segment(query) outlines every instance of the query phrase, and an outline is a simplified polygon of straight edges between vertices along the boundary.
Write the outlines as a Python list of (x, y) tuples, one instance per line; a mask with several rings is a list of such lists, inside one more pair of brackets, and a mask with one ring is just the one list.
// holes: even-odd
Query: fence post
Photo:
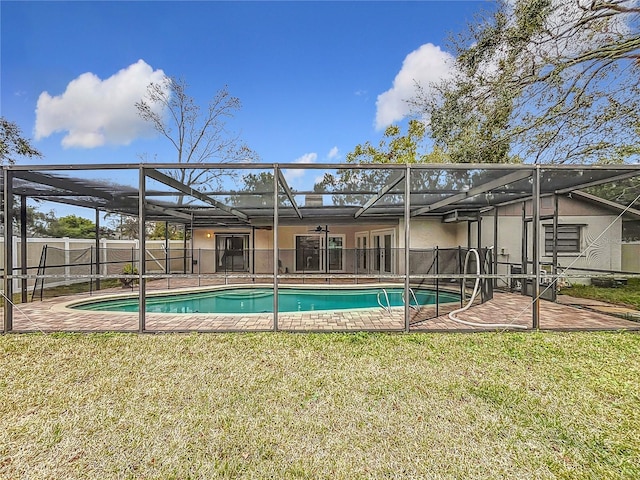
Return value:
[(98, 276), (95, 283), (96, 285), (96, 291), (100, 290), (100, 276), (99, 278), (100, 270), (100, 265), (101, 261), (100, 254), (100, 213), (99, 209), (96, 209), (95, 221), (96, 229), (96, 242), (95, 240), (96, 255), (95, 257), (96, 267), (95, 271)]
[[(14, 253), (18, 251), (18, 237), (14, 235), (12, 237), (13, 246), (12, 251), (14, 252), (11, 271), (13, 276), (14, 272), (18, 271), (18, 256)], [(12, 282), (13, 282), (13, 290), (14, 292), (19, 289), (19, 280), (15, 277)]]
[[(136, 247), (132, 247), (131, 252), (131, 271), (132, 275), (135, 270), (135, 255)], [(133, 285), (134, 283), (133, 278), (130, 284), (132, 292), (133, 290)], [(137, 240), (135, 242), (137, 245)]]
[(279, 178), (280, 172), (279, 167), (276, 163), (274, 166), (274, 175), (273, 208), (273, 248), (272, 257), (273, 263), (272, 267), (273, 279), (273, 330), (277, 332), (278, 330), (278, 310), (279, 306), (278, 289), (278, 276), (279, 240), (278, 236), (279, 220), (279, 212), (278, 208), (279, 194)]
[(46, 244), (45, 243), (43, 250), (44, 259), (42, 263), (42, 272), (43, 278), (41, 279), (40, 292), (40, 299), (42, 302), (43, 298), (43, 293), (45, 280), (44, 276), (46, 273), (46, 265), (48, 249), (48, 245)]
[(89, 261), (90, 267), (90, 278), (89, 276), (90, 282), (90, 295), (92, 295), (93, 287), (93, 257), (94, 246), (90, 246), (90, 263)]
[(28, 282), (26, 276), (28, 272), (27, 268), (28, 258), (27, 252), (28, 247), (27, 234), (27, 199), (26, 195), (20, 195), (20, 202), (20, 261), (21, 273), (23, 276), (20, 287), (21, 293), (21, 302), (26, 303), (28, 299), (27, 294)]
[(65, 285), (69, 285), (70, 269), (70, 237), (63, 237), (64, 243), (64, 264), (65, 262), (64, 273), (65, 276), (64, 281)]
[(138, 332), (143, 333), (146, 329), (146, 277), (146, 220), (145, 216), (146, 188), (146, 172), (144, 167), (140, 167), (139, 172), (138, 205), (138, 247), (140, 259), (140, 263), (138, 271), (139, 295), (138, 294), (139, 302), (139, 319)]
[(13, 307), (12, 303), (13, 289), (13, 282), (11, 278), (13, 274), (11, 265), (14, 253), (12, 249), (13, 245), (13, 172), (6, 167), (3, 167), (4, 178), (3, 193), (4, 207), (3, 211), (4, 217), (4, 283), (3, 287), (5, 296), (4, 301), (4, 319), (2, 332), (7, 333), (13, 331)]
[(533, 265), (535, 276), (534, 278), (532, 312), (532, 329), (539, 329), (540, 309), (540, 250), (539, 245), (540, 213), (540, 165), (536, 165), (533, 171), (532, 220), (533, 261)]
[(165, 220), (165, 273), (167, 276), (167, 289), (171, 288), (170, 287), (170, 277), (168, 276), (170, 273), (170, 263), (171, 259), (170, 254), (169, 228), (169, 222)]
[(101, 244), (100, 248), (104, 253), (104, 257), (101, 257), (100, 271), (98, 272), (102, 275), (108, 275), (109, 253), (107, 246), (107, 238), (101, 238), (100, 240)]
[(435, 253), (436, 281), (436, 317), (440, 316), (439, 315), (439, 277), (438, 279), (439, 271), (439, 250), (437, 245), (435, 248)]
[(462, 253), (461, 246), (458, 246), (458, 271), (460, 275), (461, 275), (459, 279), (460, 285), (460, 306), (463, 307), (464, 303), (464, 274), (467, 272), (463, 272)]
[(404, 268), (405, 279), (404, 284), (405, 310), (404, 308), (405, 326), (405, 332), (409, 332), (410, 328), (410, 304), (411, 300), (410, 291), (410, 240), (410, 166), (407, 164), (405, 173), (404, 204), (404, 235), (405, 239), (404, 244), (405, 249)]

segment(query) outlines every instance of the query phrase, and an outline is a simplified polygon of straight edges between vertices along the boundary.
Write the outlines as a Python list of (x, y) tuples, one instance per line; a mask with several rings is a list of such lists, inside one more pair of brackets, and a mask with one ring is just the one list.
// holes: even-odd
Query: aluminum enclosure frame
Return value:
[[(540, 197), (547, 195), (559, 195), (589, 187), (640, 176), (640, 165), (595, 166), (591, 165), (471, 164), (302, 164), (211, 163), (199, 164), (137, 163), (133, 164), (29, 165), (6, 165), (2, 169), (4, 228), (4, 265), (13, 265), (13, 195), (23, 199), (31, 198), (138, 217), (140, 232), (149, 221), (162, 221), (180, 224), (193, 229), (204, 225), (221, 224), (232, 227), (239, 225), (271, 225), (273, 229), (274, 330), (278, 330), (278, 279), (284, 276), (278, 270), (278, 226), (302, 220), (314, 223), (368, 221), (382, 219), (402, 219), (404, 223), (405, 252), (403, 281), (405, 290), (405, 331), (409, 330), (409, 286), (410, 218), (422, 216), (442, 217), (458, 210), (482, 213), (510, 204), (532, 202), (533, 253), (532, 264), (540, 265)], [(256, 191), (200, 190), (170, 178), (164, 171), (179, 171), (188, 169), (248, 173), (261, 170), (272, 176), (273, 190)], [(294, 191), (287, 182), (284, 170), (352, 172), (361, 173), (386, 171), (390, 173), (388, 182), (364, 189), (345, 188), (319, 192), (312, 190)], [(132, 170), (138, 174), (138, 185), (121, 185), (79, 176), (79, 172), (108, 172), (114, 170)], [(340, 196), (361, 196), (361, 204), (335, 204), (318, 207), (300, 206), (294, 197), (307, 195)], [(266, 207), (232, 206), (213, 198), (225, 195), (260, 196), (266, 200)], [(521, 276), (534, 282), (532, 328), (539, 327), (539, 268), (535, 268), (535, 273)], [(23, 269), (18, 276), (5, 270), (3, 283), (5, 298), (13, 298), (13, 278), (25, 279), (26, 275)], [(2, 332), (13, 331), (13, 304), (5, 302)], [(145, 282), (149, 277), (142, 267), (139, 271), (140, 305), (144, 307), (146, 295)], [(147, 184), (147, 179), (162, 183), (171, 190), (151, 190)], [(140, 308), (139, 331), (146, 332), (144, 308)], [(383, 197), (402, 197), (402, 202), (385, 204)], [(182, 202), (184, 195), (200, 201), (200, 206)], [(144, 252), (144, 239), (140, 238), (140, 249)], [(21, 238), (26, 235), (26, 229), (21, 227)]]

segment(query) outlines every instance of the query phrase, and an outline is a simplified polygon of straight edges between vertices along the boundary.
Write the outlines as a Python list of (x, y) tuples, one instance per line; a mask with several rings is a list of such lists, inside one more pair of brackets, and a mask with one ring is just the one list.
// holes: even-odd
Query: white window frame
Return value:
[[(380, 274), (393, 274), (397, 271), (396, 258), (396, 250), (397, 246), (396, 235), (396, 229), (392, 228), (387, 228), (383, 229), (370, 230), (370, 248), (373, 253), (369, 261), (372, 262), (370, 271)], [(391, 257), (390, 263), (391, 271), (387, 272), (382, 268), (379, 270), (375, 270), (375, 255), (374, 236), (384, 236), (390, 233), (391, 239), (390, 249)]]

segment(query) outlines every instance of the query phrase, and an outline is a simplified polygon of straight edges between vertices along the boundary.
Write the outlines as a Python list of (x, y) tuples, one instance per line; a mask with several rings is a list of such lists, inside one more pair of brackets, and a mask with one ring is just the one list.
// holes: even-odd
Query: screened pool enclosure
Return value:
[[(640, 246), (632, 234), (640, 223), (640, 210), (636, 210), (638, 166), (419, 164), (147, 164), (8, 166), (2, 167), (4, 230), (3, 280), (4, 302), (3, 331), (60, 330), (187, 331), (284, 330), (303, 331), (382, 330), (399, 331), (563, 328), (554, 309), (559, 287), (577, 283), (622, 282), (640, 273)], [(94, 239), (29, 239), (28, 206), (52, 204), (74, 209), (97, 223)], [(149, 239), (146, 233), (131, 239), (101, 238), (106, 214), (143, 232), (160, 223), (178, 239)], [(599, 319), (598, 328), (627, 328), (638, 324)], [(230, 306), (205, 312), (204, 298)], [(566, 328), (594, 328), (590, 320), (579, 320)], [(125, 313), (104, 306), (126, 302)]]

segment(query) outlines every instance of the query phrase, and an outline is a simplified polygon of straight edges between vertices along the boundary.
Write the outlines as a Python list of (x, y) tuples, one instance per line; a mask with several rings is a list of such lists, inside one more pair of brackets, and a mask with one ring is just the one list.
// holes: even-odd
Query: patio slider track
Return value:
[(405, 173), (401, 173), (398, 177), (382, 188), (382, 190), (369, 200), (354, 214), (354, 218), (357, 218), (363, 214), (383, 197), (392, 189), (402, 181), (403, 181), (405, 177)]
[(145, 169), (145, 175), (157, 181), (195, 198), (211, 205), (234, 216), (247, 223), (249, 222), (248, 216), (244, 213), (215, 200), (204, 194), (154, 169)]

